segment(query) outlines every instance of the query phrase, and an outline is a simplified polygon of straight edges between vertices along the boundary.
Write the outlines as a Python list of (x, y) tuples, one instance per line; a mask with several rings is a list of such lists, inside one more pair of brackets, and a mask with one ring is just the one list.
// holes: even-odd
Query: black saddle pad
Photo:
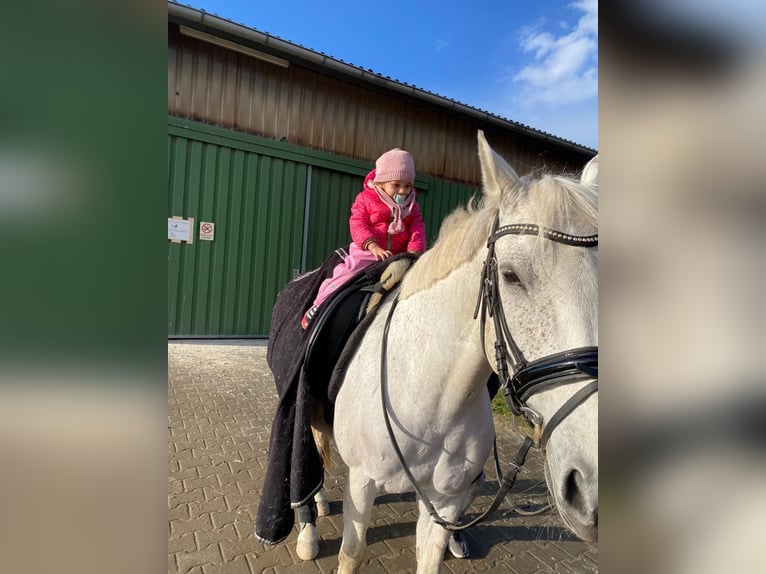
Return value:
[[(279, 399), (269, 439), (268, 464), (256, 515), (255, 536), (261, 543), (276, 544), (285, 539), (291, 531), (295, 518), (292, 508), (305, 504), (322, 485), (323, 467), (311, 433), (311, 417), (319, 399), (325, 406), (325, 418), (331, 423), (329, 401), (325, 397), (331, 377), (336, 378), (335, 361), (327, 358), (338, 353), (345, 355), (349, 333), (355, 340), (365, 325), (356, 328), (360, 301), (351, 286), (359, 287), (362, 280), (366, 284), (375, 283), (390, 260), (375, 263), (363, 270), (348, 283), (349, 293), (343, 288), (321, 305), (310, 332), (302, 330), (300, 323), (301, 317), (313, 300), (323, 279), (332, 275), (332, 269), (342, 258), (336, 253), (328, 258), (320, 269), (293, 280), (280, 293), (274, 306), (267, 353), (267, 361), (272, 371)], [(337, 305), (347, 310), (342, 314), (324, 312)], [(361, 323), (368, 324), (373, 315), (368, 315)], [(308, 344), (310, 338), (315, 339), (311, 350)]]
[(351, 334), (364, 317), (369, 298), (376, 288), (377, 278), (364, 275), (341, 289), (314, 320), (309, 338), (304, 365), (305, 376), (310, 383), (312, 394), (319, 398), (324, 398), (333, 369)]

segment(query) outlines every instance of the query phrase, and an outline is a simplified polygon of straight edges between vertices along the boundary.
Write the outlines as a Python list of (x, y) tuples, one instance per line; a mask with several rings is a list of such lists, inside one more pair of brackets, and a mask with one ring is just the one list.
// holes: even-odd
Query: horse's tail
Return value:
[(311, 427), (314, 440), (322, 460), (324, 468), (328, 468), (330, 464), (330, 436), (313, 426)]

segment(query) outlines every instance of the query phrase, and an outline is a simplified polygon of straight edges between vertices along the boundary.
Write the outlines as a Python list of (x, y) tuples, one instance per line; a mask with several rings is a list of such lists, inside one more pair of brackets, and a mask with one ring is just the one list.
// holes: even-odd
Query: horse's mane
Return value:
[[(473, 259), (479, 249), (486, 244), (494, 219), (501, 202), (514, 204), (523, 193), (527, 198), (535, 221), (519, 221), (515, 223), (532, 223), (570, 233), (595, 233), (597, 228), (597, 205), (598, 199), (596, 186), (580, 184), (578, 180), (567, 176), (547, 174), (537, 178), (523, 176), (517, 186), (502, 193), (486, 194), (479, 200), (474, 196), (466, 206), (460, 206), (444, 219), (434, 245), (420, 257), (405, 278), (400, 297), (403, 299), (431, 286), (461, 265)], [(572, 228), (572, 222), (577, 222), (578, 228)]]

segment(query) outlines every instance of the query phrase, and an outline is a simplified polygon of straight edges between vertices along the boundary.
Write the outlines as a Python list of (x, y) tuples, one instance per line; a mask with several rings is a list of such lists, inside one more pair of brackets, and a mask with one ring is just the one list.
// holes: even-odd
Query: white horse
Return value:
[[(508, 349), (510, 377), (521, 368), (523, 377), (512, 385), (527, 391), (516, 405), (539, 426), (544, 435), (546, 481), (564, 521), (582, 540), (596, 540), (598, 507), (597, 375), (567, 378), (575, 362), (597, 362), (597, 159), (586, 166), (579, 181), (563, 177), (522, 178), (492, 149), (479, 131), (479, 153), (484, 183), (480, 205), (457, 210), (444, 221), (434, 246), (421, 256), (404, 279), (392, 314), (393, 297), (383, 304), (347, 369), (335, 406), (334, 441), (348, 471), (343, 504), (344, 529), (339, 558), (339, 574), (356, 572), (364, 561), (365, 537), (377, 493), (418, 492), (419, 514), (416, 531), (417, 573), (439, 572), (450, 533), (429, 514), (427, 499), (443, 521), (454, 524), (472, 502), (494, 439), (493, 417), (486, 385), (492, 370), (502, 372), (506, 365), (495, 362), (495, 341), (500, 339)], [(485, 264), (496, 267), (494, 294), (499, 306), (486, 312), (487, 320), (476, 320), (477, 297), (493, 303), (479, 287), (493, 282)], [(302, 529), (298, 543), (309, 556), (318, 550), (316, 528), (310, 524)], [(384, 390), (387, 415), (403, 461), (397, 455), (386, 426), (381, 397)], [(494, 326), (503, 317), (511, 335), (498, 337)], [(543, 373), (529, 375), (524, 367), (529, 361)], [(574, 350), (575, 360), (561, 359), (560, 352)], [(402, 468), (406, 465), (415, 485)]]

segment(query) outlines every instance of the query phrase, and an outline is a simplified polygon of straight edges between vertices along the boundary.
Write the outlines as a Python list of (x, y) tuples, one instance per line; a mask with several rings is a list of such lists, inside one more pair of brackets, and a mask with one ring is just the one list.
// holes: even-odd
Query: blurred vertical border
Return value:
[(764, 3), (740, 0), (700, 2), (649, 0), (601, 5), (599, 54), (600, 228), (600, 347), (602, 383), (600, 387), (600, 567), (604, 572), (651, 573), (763, 572), (758, 522), (766, 510), (766, 390), (766, 306), (763, 301), (766, 255), (766, 163), (764, 159), (766, 73), (763, 29), (766, 22)]
[(6, 520), (0, 530), (0, 569), (7, 572), (155, 572), (164, 569), (166, 462), (166, 280), (163, 218), (166, 202), (166, 72), (167, 68), (166, 3), (145, 1), (45, 1), (4, 5), (0, 26), (0, 267), (0, 499)]

